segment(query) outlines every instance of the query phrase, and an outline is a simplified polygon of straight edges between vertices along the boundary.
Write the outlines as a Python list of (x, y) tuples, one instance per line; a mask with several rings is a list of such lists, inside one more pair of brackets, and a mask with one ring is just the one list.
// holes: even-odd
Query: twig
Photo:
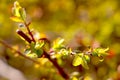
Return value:
[(25, 23), (25, 27), (26, 27), (28, 32), (31, 37), (33, 42), (35, 42), (35, 41), (34, 37), (29, 28), (30, 23), (27, 24), (25, 21), (24, 25)]
[(40, 64), (39, 62), (28, 57), (23, 54), (22, 55), (22, 51), (21, 53), (20, 51), (13, 48), (11, 47), (13, 46), (11, 46), (4, 41), (0, 39), (0, 43), (4, 45), (6, 47), (14, 51), (20, 55), (20, 56), (24, 57), (24, 58), (29, 60), (35, 63)]
[(56, 61), (56, 60), (51, 59), (50, 55), (46, 52), (45, 53), (45, 49), (44, 52), (45, 58), (46, 56), (49, 60), (49, 62), (50, 60), (53, 64), (58, 70), (60, 74), (64, 79), (68, 80), (69, 79), (69, 75), (64, 71), (62, 67), (60, 67)]

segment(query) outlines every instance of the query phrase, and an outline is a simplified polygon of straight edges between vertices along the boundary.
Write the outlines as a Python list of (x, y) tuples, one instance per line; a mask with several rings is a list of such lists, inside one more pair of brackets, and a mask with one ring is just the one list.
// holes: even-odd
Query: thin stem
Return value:
[(31, 36), (33, 42), (35, 42), (35, 41), (34, 37), (29, 28), (30, 23), (27, 24), (26, 22), (24, 23), (30, 36)]
[(4, 41), (0, 39), (0, 43), (4, 45), (6, 47), (14, 51), (20, 55), (20, 56), (24, 57), (24, 58), (29, 60), (35, 63), (40, 64), (39, 62), (28, 57), (18, 50), (17, 50), (13, 48), (11, 47), (13, 46), (11, 46)]
[(69, 75), (64, 71), (62, 67), (60, 67), (58, 63), (57, 64), (56, 60), (51, 59), (50, 55), (46, 52), (44, 51), (45, 58), (46, 56), (49, 60), (49, 62), (50, 60), (57, 69), (62, 77), (67, 80), (69, 79)]

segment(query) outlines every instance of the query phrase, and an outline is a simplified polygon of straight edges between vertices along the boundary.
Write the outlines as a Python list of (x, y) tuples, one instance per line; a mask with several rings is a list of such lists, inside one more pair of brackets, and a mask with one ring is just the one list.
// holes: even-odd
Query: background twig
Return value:
[(30, 58), (26, 56), (21, 52), (20, 51), (15, 49), (10, 45), (4, 41), (0, 39), (0, 43), (4, 45), (6, 47), (14, 51), (20, 55), (20, 56), (24, 57), (24, 58), (34, 62), (35, 63), (39, 64), (39, 62)]

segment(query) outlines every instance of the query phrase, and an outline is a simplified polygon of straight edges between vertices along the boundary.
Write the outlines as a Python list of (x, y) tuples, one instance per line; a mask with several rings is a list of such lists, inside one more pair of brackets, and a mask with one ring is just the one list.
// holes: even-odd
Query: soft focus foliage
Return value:
[[(44, 42), (36, 43), (37, 44), (32, 44), (26, 47), (23, 41), (19, 38), (15, 32), (16, 29), (18, 28), (21, 30), (25, 31), (24, 25), (18, 22), (22, 22), (26, 20), (33, 23), (31, 23), (30, 28), (33, 29), (33, 32), (36, 37), (47, 37), (51, 42), (55, 41), (52, 45), (54, 50), (57, 50), (59, 46), (59, 48), (63, 48), (62, 51), (60, 52), (73, 52), (71, 51), (78, 53), (78, 55), (74, 56), (75, 58), (72, 57), (68, 54), (64, 54), (69, 56), (67, 57), (60, 57), (63, 55), (56, 54), (52, 56), (54, 57), (52, 58), (57, 57), (57, 61), (69, 74), (72, 78), (70, 79), (75, 80), (79, 80), (77, 79), (84, 80), (118, 80), (120, 79), (119, 74), (120, 76), (120, 58), (119, 60), (120, 54), (120, 9), (119, 11), (120, 4), (119, 0), (17, 0), (20, 2), (13, 5), (13, 4), (16, 0), (0, 0), (0, 38), (1, 38), (14, 46), (15, 48), (20, 50), (26, 54), (31, 57), (36, 56), (40, 56), (42, 55), (42, 50), (39, 51), (40, 54), (32, 54), (31, 56), (30, 52), (36, 53), (40, 47), (41, 48), (44, 44)], [(0, 58), (7, 61), (8, 64), (13, 67), (19, 70), (24, 74), (27, 79), (28, 80), (64, 80), (59, 74), (56, 69), (48, 59), (44, 58), (34, 58), (37, 59), (40, 63), (40, 65), (33, 63), (30, 61), (23, 58), (9, 49), (7, 49), (0, 44)], [(90, 61), (87, 55), (92, 49), (88, 48), (89, 46), (93, 47), (93, 51), (92, 55), (95, 55), (97, 56), (95, 57), (91, 56)], [(107, 56), (105, 59), (102, 53), (107, 52), (108, 48), (105, 47), (110, 47)], [(68, 46), (67, 51), (64, 47), (59, 45), (64, 43), (63, 42), (63, 40), (66, 45), (64, 46)], [(12, 15), (12, 10), (11, 12), (12, 7), (17, 8), (13, 10), (15, 16)], [(15, 21), (19, 23), (13, 23), (15, 22), (11, 21), (9, 17), (10, 17)], [(107, 49), (97, 48), (100, 46), (104, 47)], [(36, 48), (32, 51), (29, 49), (32, 47)], [(19, 3), (20, 3), (22, 7), (23, 5), (25, 9), (24, 9), (20, 7)], [(4, 80), (5, 79), (0, 76), (0, 80)], [(36, 31), (40, 32), (40, 34), (35, 33)], [(62, 37), (65, 39), (60, 39), (60, 38), (57, 37)], [(25, 11), (26, 9), (27, 14), (26, 16)], [(85, 64), (89, 61), (88, 65)], [(83, 50), (83, 53), (79, 52)], [(86, 55), (82, 55), (84, 52)], [(19, 25), (17, 28), (17, 24), (19, 24)], [(96, 55), (96, 53), (100, 53)], [(55, 40), (56, 38), (59, 39)], [(22, 18), (19, 17), (22, 16)], [(104, 61), (102, 62), (99, 61)], [(89, 65), (89, 70), (88, 68)]]

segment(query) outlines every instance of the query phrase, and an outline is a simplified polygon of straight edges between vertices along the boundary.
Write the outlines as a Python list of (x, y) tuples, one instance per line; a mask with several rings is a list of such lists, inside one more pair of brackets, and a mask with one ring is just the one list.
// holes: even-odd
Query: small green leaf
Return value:
[(64, 39), (58, 38), (58, 45), (61, 45), (64, 41)]
[(62, 45), (64, 41), (64, 39), (60, 38), (56, 39), (53, 43), (53, 49), (59, 49), (63, 48), (63, 45)]
[(73, 66), (77, 66), (82, 65), (85, 69), (89, 69), (89, 67), (88, 67), (86, 58), (87, 58), (89, 57), (85, 57), (83, 53), (80, 53), (74, 56), (76, 57), (73, 59)]
[(11, 16), (13, 17), (10, 17), (10, 19), (16, 22), (22, 22), (24, 21), (20, 18), (15, 16)]
[(93, 51), (92, 54), (94, 56), (98, 56), (97, 52), (95, 51)]
[(25, 22), (26, 18), (26, 14), (25, 9), (20, 6), (19, 2), (15, 1), (17, 2), (14, 2), (14, 7), (12, 8), (13, 16), (14, 17), (11, 17), (12, 20), (16, 22)]
[(63, 56), (64, 54), (64, 56), (69, 54), (69, 51), (65, 49), (61, 49), (60, 52)]
[(14, 1), (14, 6), (12, 10), (14, 16), (19, 17), (20, 17), (20, 14), (19, 9), (21, 9), (22, 8), (17, 0), (15, 3)]
[(87, 62), (90, 62), (90, 57), (87, 55), (85, 55), (85, 58)]
[(36, 42), (35, 47), (35, 49), (39, 49), (44, 46), (45, 42), (43, 41), (39, 41), (41, 42)]
[(97, 48), (93, 50), (92, 55), (95, 56), (99, 56), (97, 57), (103, 56), (108, 54), (105, 52), (109, 50), (109, 48), (104, 49), (102, 48)]
[(26, 54), (26, 56), (33, 58), (37, 58), (38, 57), (37, 54), (33, 53), (29, 53), (31, 54)]
[(19, 10), (20, 16), (23, 21), (26, 21), (26, 12), (24, 8), (20, 8)]
[(73, 66), (78, 66), (83, 63), (82, 57), (78, 56), (80, 55), (75, 55), (74, 59), (73, 60), (73, 64), (72, 62)]
[(83, 61), (81, 65), (86, 69), (89, 69), (86, 58), (85, 57), (84, 55), (82, 58)]
[(21, 7), (18, 1), (15, 1), (14, 3), (14, 7), (17, 8), (21, 8)]
[(35, 53), (37, 54), (38, 58), (40, 58), (43, 53), (43, 50), (42, 49), (38, 49), (38, 51), (37, 49)]
[(31, 52), (31, 50), (30, 49), (26, 49), (24, 52), (24, 54), (30, 54)]
[(57, 58), (57, 59), (62, 57), (62, 54), (58, 52), (59, 53), (53, 55)]

